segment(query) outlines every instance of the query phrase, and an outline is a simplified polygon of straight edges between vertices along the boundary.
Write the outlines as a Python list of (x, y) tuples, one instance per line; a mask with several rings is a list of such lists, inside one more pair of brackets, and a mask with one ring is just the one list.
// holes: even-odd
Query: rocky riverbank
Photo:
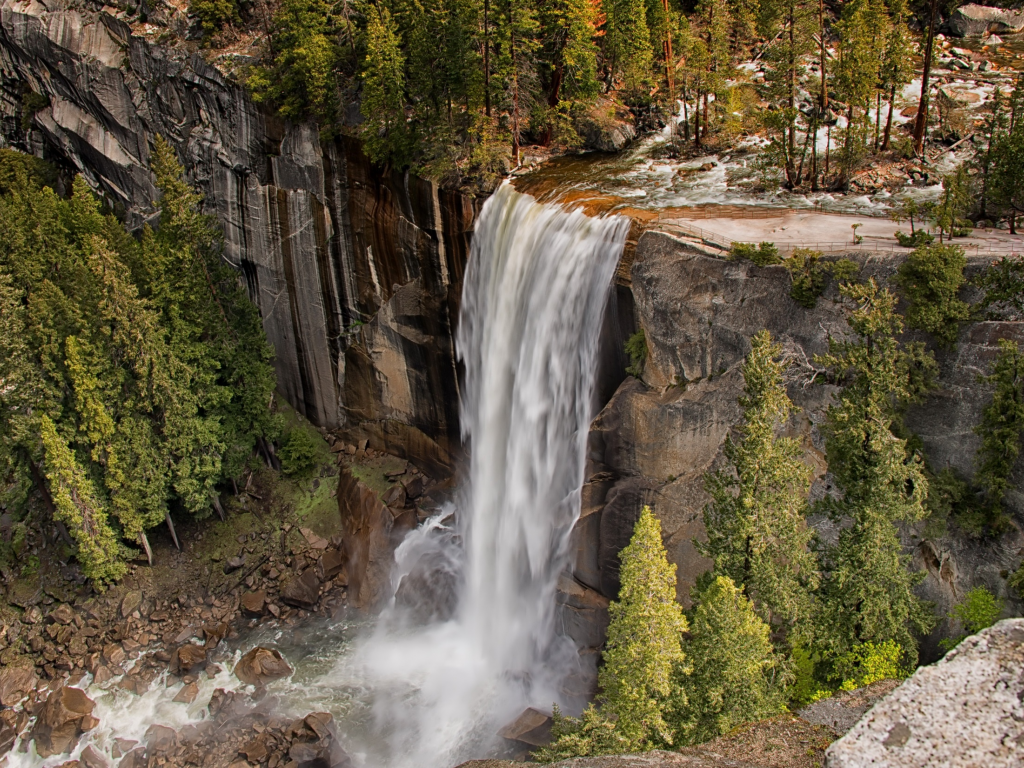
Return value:
[[(359, 549), (345, 540), (359, 535), (339, 515), (338, 480), (364, 489), (379, 507), (402, 518), (402, 533), (430, 514), (447, 489), (447, 478), (435, 479), (406, 460), (371, 448), (365, 439), (357, 446), (327, 435), (331, 458), (310, 477), (292, 481), (269, 469), (255, 473), (226, 504), (227, 520), (203, 523), (177, 523), (178, 550), (169, 534), (153, 536), (154, 564), (136, 563), (122, 583), (102, 594), (65, 580), (55, 548), (34, 540), (40, 569), (9, 586), (9, 603), (0, 609), (0, 766), (9, 751), (32, 749), (41, 757), (76, 753), (69, 765), (99, 768), (120, 757), (119, 765), (228, 766), (346, 765), (347, 758), (334, 741), (332, 715), (315, 712), (297, 719), (281, 716), (280, 702), (266, 694), (264, 684), (293, 673), (288, 661), (274, 648), (253, 648), (252, 632), (258, 629), (262, 638), (300, 629), (319, 619), (337, 620), (367, 602), (357, 588), (350, 602), (349, 554)], [(86, 694), (98, 688), (120, 695), (125, 692), (144, 702), (159, 688), (175, 690), (172, 702), (193, 714), (205, 708), (207, 715), (178, 729), (154, 723), (140, 740), (105, 738), (80, 746), (84, 734), (103, 728), (97, 703)], [(398, 529), (387, 542), (387, 558), (400, 538)], [(352, 495), (345, 491), (340, 496), (343, 508)]]

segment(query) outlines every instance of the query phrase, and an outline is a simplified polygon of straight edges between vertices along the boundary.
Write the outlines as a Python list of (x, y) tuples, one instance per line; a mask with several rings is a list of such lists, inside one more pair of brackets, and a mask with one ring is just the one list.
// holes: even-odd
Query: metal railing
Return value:
[[(850, 242), (775, 243), (780, 254), (788, 255), (797, 249), (808, 249), (824, 253), (863, 252), (894, 254), (911, 252), (913, 248), (901, 246), (897, 241), (866, 239), (858, 243)], [(654, 223), (651, 228), (656, 231), (664, 231), (669, 234), (675, 233), (698, 240), (703, 245), (721, 252), (721, 256), (726, 257), (738, 241), (689, 223), (665, 220)], [(1000, 241), (979, 242), (953, 242), (964, 250), (966, 255), (1014, 255), (1024, 251), (1024, 245)]]

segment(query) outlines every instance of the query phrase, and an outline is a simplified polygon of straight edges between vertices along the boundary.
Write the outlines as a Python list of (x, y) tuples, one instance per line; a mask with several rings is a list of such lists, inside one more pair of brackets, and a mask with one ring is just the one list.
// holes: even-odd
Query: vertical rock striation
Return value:
[[(276, 351), (279, 389), (298, 410), (322, 427), (348, 429), (381, 448), (447, 468), (458, 439), (457, 380), (451, 336), (477, 201), (407, 174), (379, 174), (351, 139), (322, 140), (314, 126), (287, 124), (264, 113), (200, 54), (152, 43), (119, 18), (100, 10), (70, 9), (53, 2), (0, 0), (0, 144), (26, 150), (83, 175), (133, 227), (153, 222), (157, 194), (148, 166), (153, 139), (162, 134), (176, 149), (190, 180), (202, 187), (208, 209), (223, 226), (225, 259), (238, 269), (262, 314), (267, 334)], [(23, 96), (30, 92), (44, 96), (47, 106), (26, 115)]]

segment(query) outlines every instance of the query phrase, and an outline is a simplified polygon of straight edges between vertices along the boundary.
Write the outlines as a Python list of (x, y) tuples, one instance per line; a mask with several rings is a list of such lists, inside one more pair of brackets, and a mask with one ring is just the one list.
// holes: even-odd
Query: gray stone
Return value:
[(1024, 30), (1024, 13), (1017, 11), (985, 6), (971, 3), (960, 7), (954, 10), (947, 22), (946, 27), (951, 34), (959, 37), (980, 36), (988, 32), (1001, 34), (1016, 33)]
[(916, 768), (920, 766), (1007, 768), (1019, 766), (1024, 749), (1024, 619), (1009, 619), (968, 638), (935, 665), (921, 667), (892, 693), (877, 703), (847, 735), (829, 747), (826, 753), (827, 768), (864, 768), (883, 765), (889, 768)]

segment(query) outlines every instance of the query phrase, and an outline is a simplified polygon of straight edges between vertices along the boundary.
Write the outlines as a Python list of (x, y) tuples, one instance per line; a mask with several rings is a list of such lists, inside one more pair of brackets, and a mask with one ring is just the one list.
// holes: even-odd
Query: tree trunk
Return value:
[(668, 0), (663, 0), (663, 5), (666, 16), (666, 36), (664, 45), (666, 61), (666, 73), (668, 88), (669, 102), (672, 106), (673, 114), (675, 111), (674, 98), (675, 94), (674, 73), (674, 59), (672, 47), (670, 20), (670, 13)]
[(893, 84), (890, 94), (887, 119), (884, 131), (881, 151), (888, 151), (890, 144), (891, 130), (894, 112), (894, 105), (896, 86)]
[(165, 520), (175, 546), (178, 551), (182, 550), (176, 533), (176, 531), (169, 511), (165, 513)]
[(144, 531), (141, 531), (139, 536), (141, 545), (147, 557), (148, 563), (151, 567), (153, 564), (153, 556), (151, 547)]
[(921, 93), (918, 111), (916, 116), (913, 134), (914, 140), (914, 152), (919, 155), (923, 153), (923, 149), (927, 124), (927, 116), (929, 105), (929, 84), (937, 15), (937, 0), (931, 0), (928, 32), (925, 46)]
[(878, 152), (880, 140), (880, 126), (881, 104), (881, 91), (876, 91), (876, 118), (875, 125), (874, 148), (875, 152)]
[(827, 80), (826, 70), (827, 54), (825, 39), (825, 17), (824, 0), (819, 0), (819, 43), (821, 86), (819, 101), (822, 115), (822, 119), (825, 119), (827, 110), (829, 105), (828, 101)]

